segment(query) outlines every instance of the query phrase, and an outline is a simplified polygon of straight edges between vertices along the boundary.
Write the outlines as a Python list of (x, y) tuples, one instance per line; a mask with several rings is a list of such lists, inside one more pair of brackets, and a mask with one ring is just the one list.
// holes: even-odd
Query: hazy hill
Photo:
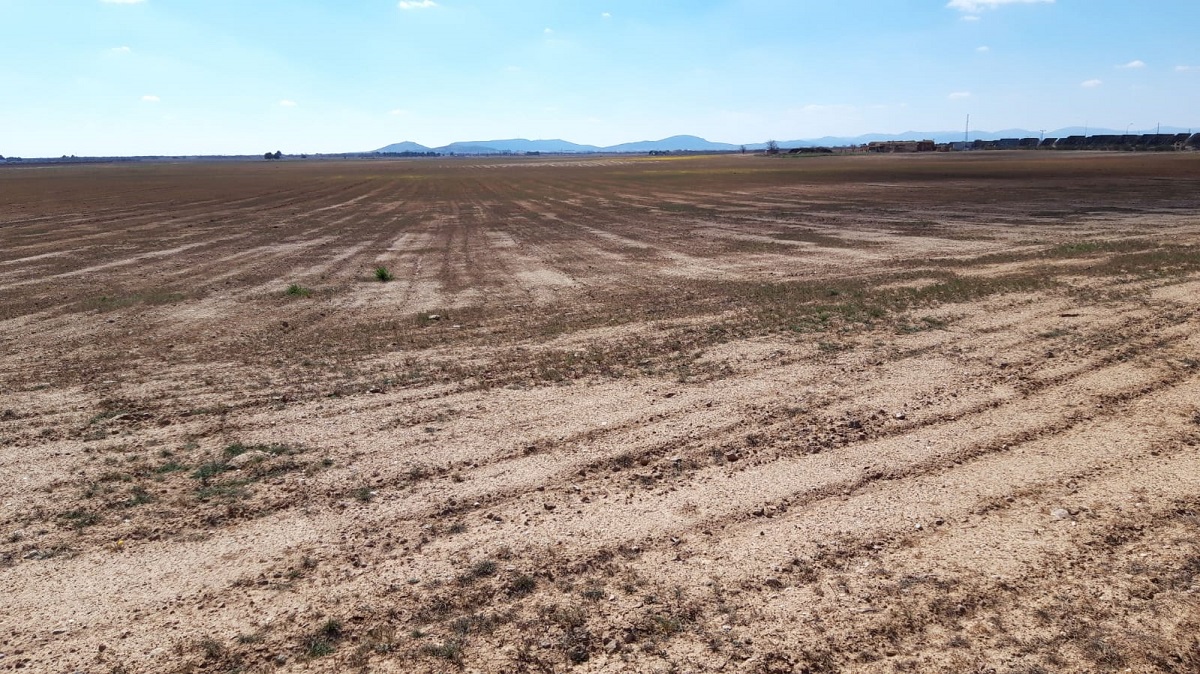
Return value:
[(417, 143), (406, 141), (405, 142), (395, 143), (379, 149), (374, 152), (389, 153), (394, 153), (413, 152), (422, 153), (432, 151), (432, 148), (427, 147)]
[(738, 150), (739, 146), (726, 143), (712, 142), (700, 137), (688, 135), (679, 135), (655, 141), (644, 141), (627, 143), (604, 147), (605, 152), (639, 152), (662, 151), (733, 151)]
[[(625, 153), (647, 153), (653, 151), (700, 151), (719, 152), (740, 150), (740, 145), (710, 141), (694, 135), (678, 135), (659, 140), (632, 142), (603, 147), (579, 144), (559, 139), (545, 140), (514, 139), (458, 142), (436, 148), (431, 148), (408, 141), (385, 146), (375, 152), (421, 152), (434, 151), (445, 154), (490, 154), (539, 152), (548, 153), (581, 153), (602, 152)], [(964, 131), (909, 131), (898, 133), (872, 133), (849, 137), (828, 136), (816, 138), (777, 141), (782, 149), (799, 147), (859, 145), (874, 141), (930, 139), (940, 142), (955, 142), (964, 140)], [(1023, 129), (1005, 129), (996, 131), (970, 130), (969, 140), (994, 140), (1004, 138), (1060, 138), (1075, 135), (1121, 135), (1126, 131), (1101, 128), (1069, 127), (1042, 132)], [(747, 150), (758, 151), (765, 149), (766, 142), (745, 143)], [(1163, 126), (1160, 133), (1184, 133), (1189, 129)], [(1155, 129), (1130, 129), (1131, 134), (1154, 133)]]

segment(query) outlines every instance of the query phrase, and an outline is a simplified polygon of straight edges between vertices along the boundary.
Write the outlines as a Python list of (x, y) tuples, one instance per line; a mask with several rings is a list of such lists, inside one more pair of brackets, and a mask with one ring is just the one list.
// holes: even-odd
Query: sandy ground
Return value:
[(0, 169), (0, 669), (46, 672), (1197, 672), (1200, 661), (1200, 155), (983, 153), (957, 156), (775, 158), (705, 157), (145, 165)]

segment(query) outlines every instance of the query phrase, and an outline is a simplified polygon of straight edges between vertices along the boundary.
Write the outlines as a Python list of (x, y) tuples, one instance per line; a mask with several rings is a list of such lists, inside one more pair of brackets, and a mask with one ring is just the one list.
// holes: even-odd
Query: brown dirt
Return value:
[[(55, 672), (445, 672), (1196, 672), (1200, 662), (1200, 155), (988, 153), (958, 156), (779, 158), (746, 157), (187, 164), (0, 169), (0, 574), (0, 669)], [(372, 278), (380, 264), (395, 274), (386, 284)]]

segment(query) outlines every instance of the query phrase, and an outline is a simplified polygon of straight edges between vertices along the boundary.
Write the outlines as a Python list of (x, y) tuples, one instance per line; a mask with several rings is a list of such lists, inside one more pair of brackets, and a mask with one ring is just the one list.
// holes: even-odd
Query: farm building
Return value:
[(868, 152), (879, 153), (904, 153), (933, 152), (936, 148), (936, 143), (932, 140), (920, 140), (918, 141), (878, 141), (869, 143), (867, 148)]

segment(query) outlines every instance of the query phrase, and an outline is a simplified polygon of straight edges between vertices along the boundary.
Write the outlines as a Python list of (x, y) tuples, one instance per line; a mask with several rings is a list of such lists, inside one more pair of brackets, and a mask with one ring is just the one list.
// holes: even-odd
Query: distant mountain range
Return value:
[[(385, 153), (422, 153), (431, 152), (463, 155), (545, 153), (645, 153), (653, 151), (702, 151), (717, 152), (738, 151), (743, 146), (729, 143), (712, 142), (700, 137), (688, 135), (678, 135), (659, 140), (624, 143), (605, 147), (579, 144), (560, 139), (544, 140), (515, 139), (456, 142), (433, 148), (408, 141), (388, 145), (372, 152)], [(937, 142), (953, 142), (965, 139), (962, 131), (911, 131), (895, 134), (875, 133), (849, 137), (830, 136), (815, 138), (777, 141), (781, 148), (859, 145), (874, 141), (931, 139)], [(970, 131), (969, 140), (995, 140), (1003, 138), (1020, 138), (1039, 137), (1060, 138), (1077, 135), (1121, 135), (1126, 131), (1100, 128), (1069, 127), (1045, 132), (1022, 129), (1006, 129), (998, 131)], [(1162, 127), (1160, 133), (1184, 133), (1192, 130), (1176, 127)], [(744, 144), (747, 150), (765, 150), (766, 142)], [(1130, 129), (1131, 134), (1155, 133), (1154, 129)]]
[(550, 153), (648, 152), (653, 150), (662, 151), (731, 151), (740, 149), (737, 145), (711, 142), (699, 137), (682, 135), (655, 141), (644, 141), (603, 147), (592, 145), (584, 145), (558, 139), (548, 140), (536, 140), (518, 139), (454, 142), (440, 147), (432, 148), (408, 141), (392, 144), (375, 151), (383, 153), (428, 152), (463, 154), (492, 154), (537, 152)]

